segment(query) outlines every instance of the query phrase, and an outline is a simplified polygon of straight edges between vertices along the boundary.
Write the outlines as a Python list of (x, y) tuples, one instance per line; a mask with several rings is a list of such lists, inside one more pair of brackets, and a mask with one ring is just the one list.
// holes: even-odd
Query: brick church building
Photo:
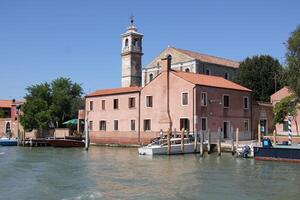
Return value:
[(232, 138), (231, 129), (240, 128), (240, 139), (252, 139), (252, 113), (251, 90), (230, 81), (239, 67), (239, 62), (171, 47), (167, 48), (142, 70), (142, 43), (143, 35), (137, 31), (136, 27), (131, 23), (126, 32), (121, 35), (122, 41), (122, 76), (121, 81), (122, 87), (118, 88), (98, 90), (89, 94), (85, 98), (85, 108), (84, 115), (88, 122), (90, 138), (91, 143), (108, 144), (146, 144), (153, 138), (159, 136), (160, 130), (166, 131), (170, 127), (171, 131), (185, 129), (190, 133), (202, 130), (211, 132), (215, 138), (218, 128), (222, 129), (222, 139)]

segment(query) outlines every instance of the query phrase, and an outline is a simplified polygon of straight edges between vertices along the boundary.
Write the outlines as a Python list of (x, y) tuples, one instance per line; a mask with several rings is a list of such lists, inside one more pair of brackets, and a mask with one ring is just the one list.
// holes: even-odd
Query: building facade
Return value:
[(233, 137), (233, 129), (239, 128), (240, 134), (240, 139), (252, 139), (252, 113), (251, 90), (234, 83), (230, 80), (239, 66), (239, 62), (170, 47), (166, 49), (145, 68), (142, 76), (142, 34), (138, 32), (132, 21), (127, 30), (122, 36), (122, 48), (121, 52), (122, 62), (122, 88), (98, 90), (89, 94), (85, 97), (85, 113), (80, 112), (81, 117), (84, 116), (88, 126), (91, 143), (106, 144), (147, 144), (154, 138), (159, 136), (162, 131), (171, 130), (175, 133), (183, 129), (192, 134), (201, 131), (212, 133), (212, 138), (217, 138), (217, 131), (222, 129), (222, 139), (229, 139)]

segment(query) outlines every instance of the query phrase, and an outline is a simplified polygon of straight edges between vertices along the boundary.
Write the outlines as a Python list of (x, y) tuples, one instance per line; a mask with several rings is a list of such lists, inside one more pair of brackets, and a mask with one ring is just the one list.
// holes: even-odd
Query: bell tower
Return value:
[(132, 16), (131, 18), (131, 22), (129, 26), (127, 27), (127, 31), (121, 35), (122, 41), (122, 48), (121, 52), (122, 62), (122, 87), (141, 86), (142, 78), (142, 54), (143, 56), (142, 49), (142, 42), (143, 34), (139, 33), (134, 25), (134, 20)]

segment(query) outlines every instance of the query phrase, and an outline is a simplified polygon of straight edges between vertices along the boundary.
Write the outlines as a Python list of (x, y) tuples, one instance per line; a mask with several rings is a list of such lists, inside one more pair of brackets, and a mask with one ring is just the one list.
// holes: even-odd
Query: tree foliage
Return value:
[(287, 42), (287, 48), (286, 59), (288, 66), (288, 77), (288, 83), (289, 87), (293, 90), (298, 99), (300, 99), (300, 25), (299, 25), (294, 32), (292, 32)]
[(282, 124), (286, 119), (287, 116), (291, 116), (295, 122), (297, 133), (298, 135), (298, 125), (296, 117), (297, 117), (297, 113), (299, 108), (296, 96), (295, 95), (291, 95), (282, 99), (280, 102), (276, 103), (273, 109), (274, 116), (273, 123), (274, 125), (278, 124)]
[(78, 83), (73, 83), (70, 79), (66, 78), (59, 78), (49, 83), (44, 83), (28, 87), (26, 97), (25, 95), (26, 102), (22, 108), (23, 114), (21, 117), (21, 123), (26, 130), (39, 129), (49, 129), (50, 126), (57, 124), (61, 127), (63, 122), (73, 118), (76, 118), (78, 110), (83, 107), (83, 101), (81, 96), (83, 92), (81, 87)]
[(283, 72), (283, 69), (278, 60), (268, 55), (262, 55), (256, 56), (250, 58), (248, 57), (241, 63), (238, 71), (234, 81), (252, 90), (253, 90), (253, 97), (255, 101), (269, 101), (271, 96), (275, 91), (275, 75), (276, 77), (276, 86), (277, 90), (283, 86), (280, 78)]
[(4, 112), (1, 108), (0, 110), (0, 118), (3, 118), (4, 116)]

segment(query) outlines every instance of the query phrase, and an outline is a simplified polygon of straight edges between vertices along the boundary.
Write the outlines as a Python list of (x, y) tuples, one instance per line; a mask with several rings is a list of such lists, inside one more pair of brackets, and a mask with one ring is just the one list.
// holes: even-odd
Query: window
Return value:
[(128, 39), (126, 37), (125, 43), (125, 47), (128, 47)]
[(144, 131), (150, 131), (151, 129), (151, 120), (149, 119), (145, 119), (144, 122)]
[(206, 69), (205, 72), (206, 75), (210, 75), (211, 73), (210, 69)]
[(133, 46), (138, 47), (138, 43), (139, 44), (137, 39), (134, 39), (133, 42)]
[(182, 95), (182, 105), (188, 105), (188, 93), (187, 92), (183, 92)]
[(244, 123), (244, 131), (249, 131), (249, 120), (245, 120)]
[(99, 122), (99, 130), (102, 131), (106, 131), (106, 121), (102, 120)]
[(114, 99), (113, 102), (113, 108), (115, 109), (119, 109), (119, 100), (118, 99)]
[(244, 109), (248, 109), (249, 108), (249, 104), (248, 97), (243, 97), (243, 105)]
[(135, 108), (135, 97), (130, 97), (129, 100), (128, 104), (129, 102), (129, 108)]
[(207, 106), (207, 93), (206, 92), (202, 92), (201, 95), (201, 106)]
[(187, 118), (181, 118), (180, 121), (180, 130), (185, 129), (183, 130), (188, 130), (189, 132), (189, 119)]
[(101, 106), (102, 110), (105, 110), (105, 100), (102, 100), (101, 102)]
[(130, 123), (130, 127), (131, 131), (135, 131), (135, 120), (131, 120)]
[(207, 131), (207, 118), (201, 118), (201, 130), (203, 131)]
[(93, 130), (93, 121), (89, 121), (89, 130)]
[(90, 101), (90, 111), (94, 110), (93, 109), (93, 101)]
[(190, 72), (190, 70), (191, 69), (187, 68), (186, 67), (185, 72)]
[(224, 78), (228, 80), (229, 78), (229, 74), (230, 73), (226, 72), (225, 71)]
[(149, 82), (153, 80), (153, 75), (152, 72), (149, 76)]
[(146, 107), (153, 107), (153, 96), (146, 96)]
[(288, 130), (288, 121), (284, 121), (283, 124), (283, 131), (287, 132)]
[(228, 108), (229, 106), (229, 95), (224, 95), (223, 98), (223, 106), (224, 108)]
[(114, 120), (114, 131), (118, 131), (118, 120)]

